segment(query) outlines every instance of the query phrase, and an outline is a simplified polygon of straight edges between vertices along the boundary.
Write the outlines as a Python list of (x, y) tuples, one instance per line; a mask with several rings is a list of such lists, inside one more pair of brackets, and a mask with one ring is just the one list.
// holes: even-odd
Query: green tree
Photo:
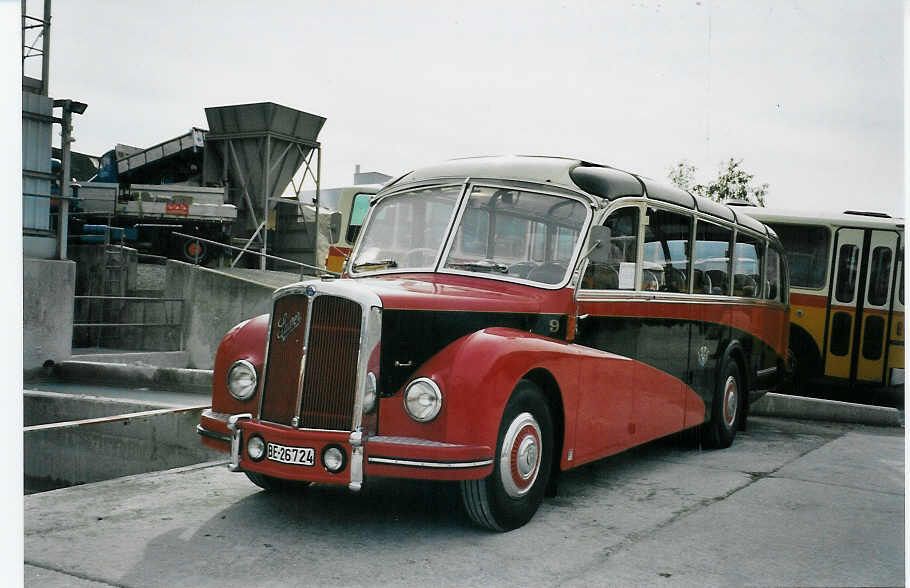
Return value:
[(705, 197), (718, 202), (723, 202), (729, 200), (743, 200), (757, 206), (765, 206), (769, 183), (754, 183), (754, 174), (749, 173), (742, 168), (742, 159), (731, 158), (720, 164), (717, 178), (713, 182), (702, 184), (696, 181), (696, 170), (695, 166), (683, 160), (679, 162), (668, 170), (668, 177), (675, 185), (696, 195)]

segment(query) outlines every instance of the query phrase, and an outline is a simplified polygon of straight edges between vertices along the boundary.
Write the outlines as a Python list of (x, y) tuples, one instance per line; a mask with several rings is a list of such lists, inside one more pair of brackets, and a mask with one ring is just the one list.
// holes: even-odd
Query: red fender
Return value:
[[(544, 369), (552, 375), (563, 394), (566, 415), (576, 414), (572, 398), (564, 392), (578, 390), (578, 355), (575, 346), (512, 328), (496, 327), (481, 330), (456, 340), (421, 366), (409, 381), (419, 377), (431, 377), (439, 386), (443, 395), (443, 408), (435, 420), (429, 423), (417, 423), (408, 416), (403, 406), (403, 388), (392, 397), (383, 399), (380, 407), (379, 434), (386, 436), (401, 436), (422, 438), (443, 442), (495, 446), (498, 430), (505, 405), (519, 380), (532, 369)], [(568, 422), (565, 431), (575, 431)]]
[(269, 314), (264, 314), (240, 323), (232, 328), (222, 339), (216, 353), (213, 376), (212, 411), (229, 414), (253, 412), (258, 405), (260, 389), (250, 400), (241, 403), (228, 393), (226, 376), (229, 368), (236, 360), (245, 359), (255, 366), (260, 385), (264, 375), (263, 369), (269, 322)]

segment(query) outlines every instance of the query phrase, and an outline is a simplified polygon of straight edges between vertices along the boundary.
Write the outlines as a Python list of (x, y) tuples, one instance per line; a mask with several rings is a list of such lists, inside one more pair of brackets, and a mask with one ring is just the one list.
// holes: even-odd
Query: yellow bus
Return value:
[(771, 227), (779, 236), (789, 260), (791, 305), (790, 351), (797, 388), (808, 381), (823, 378), (852, 385), (904, 386), (904, 281), (903, 277), (904, 219), (877, 212), (849, 211), (838, 214), (814, 214), (753, 207), (748, 206), (746, 213)]

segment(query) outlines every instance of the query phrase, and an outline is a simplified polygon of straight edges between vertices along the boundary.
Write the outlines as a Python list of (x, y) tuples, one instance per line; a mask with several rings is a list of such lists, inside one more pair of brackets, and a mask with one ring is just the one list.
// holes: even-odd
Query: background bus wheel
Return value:
[(742, 381), (737, 363), (732, 358), (728, 358), (721, 373), (719, 388), (713, 401), (711, 420), (706, 425), (702, 440), (705, 446), (711, 448), (727, 448), (732, 444), (744, 410), (744, 395), (745, 391), (742, 386)]
[(311, 484), (308, 481), (286, 480), (277, 478), (254, 472), (244, 471), (245, 474), (251, 482), (263, 489), (268, 491), (279, 492), (287, 492), (304, 489)]
[(498, 434), (493, 473), (485, 479), (462, 481), (460, 485), (461, 498), (467, 515), (478, 525), (497, 531), (507, 531), (520, 527), (530, 520), (540, 505), (550, 477), (553, 447), (553, 427), (550, 413), (543, 395), (535, 384), (527, 380), (522, 380), (518, 384), (506, 406)]

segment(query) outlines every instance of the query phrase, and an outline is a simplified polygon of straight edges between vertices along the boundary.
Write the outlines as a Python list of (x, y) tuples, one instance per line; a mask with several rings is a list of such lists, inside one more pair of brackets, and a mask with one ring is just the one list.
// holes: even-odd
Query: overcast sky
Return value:
[(512, 153), (564, 155), (609, 164), (664, 180), (671, 165), (683, 158), (697, 167), (702, 182), (714, 177), (721, 161), (734, 156), (761, 182), (770, 183), (768, 206), (816, 210), (875, 209), (903, 215), (903, 5), (900, 1), (841, 2), (805, 0), (768, 2), (712, 0), (597, 2), (277, 2), (179, 1), (132, 2), (53, 0), (50, 95), (86, 101), (89, 109), (76, 122), (74, 150), (98, 155), (120, 142), (144, 148), (187, 131), (192, 126), (207, 127), (204, 106), (271, 101), (328, 118), (321, 134), (324, 188), (351, 182), (354, 165), (392, 175), (452, 157)]

